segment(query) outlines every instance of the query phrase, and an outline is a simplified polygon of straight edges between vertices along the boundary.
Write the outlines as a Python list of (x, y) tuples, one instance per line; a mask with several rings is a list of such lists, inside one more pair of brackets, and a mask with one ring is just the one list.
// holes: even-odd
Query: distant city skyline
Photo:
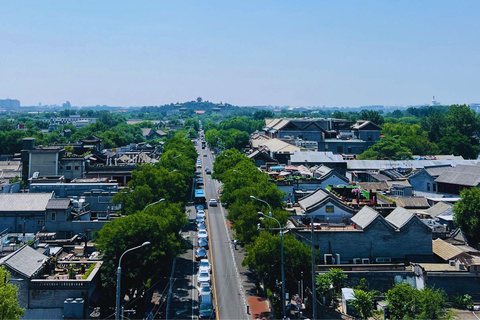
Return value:
[(293, 106), (355, 107), (372, 105), (401, 106), (430, 104), (433, 96), (443, 105), (480, 103), (480, 61), (480, 21), (478, 17), (480, 1), (421, 1), (382, 2), (378, 1), (244, 1), (240, 2), (156, 1), (74, 1), (64, 2), (27, 0), (20, 2), (1, 2), (2, 26), (0, 33), (0, 99), (19, 99), (23, 106), (62, 104), (69, 100), (73, 106), (92, 106), (96, 105), (127, 106), (160, 105), (194, 100), (198, 96), (213, 102), (224, 102), (241, 106)]

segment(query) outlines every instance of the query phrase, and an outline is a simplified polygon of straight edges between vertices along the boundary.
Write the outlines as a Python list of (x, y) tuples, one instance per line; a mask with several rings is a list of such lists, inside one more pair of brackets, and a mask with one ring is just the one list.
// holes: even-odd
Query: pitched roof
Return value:
[(413, 218), (416, 216), (407, 210), (401, 207), (398, 207), (390, 213), (385, 219), (387, 221), (395, 227), (399, 229), (400, 229)]
[(319, 163), (344, 163), (343, 157), (330, 151), (318, 152), (320, 151), (296, 151), (291, 157), (291, 163)]
[(414, 209), (425, 209), (430, 207), (426, 198), (422, 196), (402, 197), (392, 197), (394, 196), (390, 197), (395, 201), (398, 207), (401, 207)]
[(368, 127), (370, 127), (370, 130), (381, 130), (383, 129), (371, 121), (359, 120), (356, 123), (350, 127), (353, 129), (358, 130), (366, 129)]
[(433, 177), (437, 177), (442, 173), (451, 169), (453, 167), (450, 165), (441, 165), (439, 166), (429, 166), (424, 168), (427, 173), (431, 176)]
[(45, 210), (49, 200), (53, 198), (53, 192), (51, 193), (20, 193), (0, 194), (0, 212), (18, 212), (39, 211), (43, 211)]
[(351, 218), (352, 219), (350, 220), (363, 229), (364, 229), (373, 222), (376, 218), (380, 216), (381, 217), (379, 213), (373, 209), (367, 206), (364, 206), (356, 215)]
[(434, 240), (432, 244), (432, 249), (434, 254), (440, 257), (444, 260), (450, 260), (465, 252), (453, 245), (439, 238), (438, 239)]
[[(480, 184), (480, 175), (473, 172), (462, 172), (450, 171), (446, 171), (439, 175), (434, 181), (438, 183), (443, 183), (475, 187)], [(476, 167), (475, 165), (470, 167)]]
[(265, 147), (269, 149), (270, 151), (275, 152), (280, 152), (278, 151), (294, 153), (293, 152), (301, 150), (301, 148), (283, 141), (279, 139), (273, 138), (275, 139), (271, 139), (265, 140), (261, 139), (255, 140), (251, 140), (252, 147), (255, 148)]
[(389, 188), (388, 184), (384, 181), (382, 182), (364, 182), (356, 183), (364, 190), (371, 190), (375, 192), (376, 191), (385, 191), (389, 189)]
[(58, 198), (60, 199), (49, 199), (47, 205), (45, 209), (49, 209), (53, 210), (58, 209), (56, 210), (68, 209), (69, 205), (70, 207), (71, 200), (69, 199), (62, 199)]
[(448, 210), (452, 210), (453, 206), (453, 205), (442, 201), (435, 204), (435, 205), (425, 210), (425, 213), (429, 215), (429, 216), (433, 218), (443, 213)]
[(357, 211), (354, 208), (347, 205), (342, 202), (338, 198), (328, 191), (319, 187), (316, 191), (305, 197), (299, 200), (298, 203), (302, 209), (307, 213), (316, 209), (317, 208), (322, 206), (329, 202), (333, 202), (336, 206), (344, 210), (353, 214)]
[(4, 265), (14, 271), (28, 278), (33, 276), (37, 270), (39, 270), (48, 259), (48, 257), (38, 252), (34, 249), (29, 246), (25, 245), (24, 246), (11, 254), (1, 259), (0, 260), (0, 265)]
[(148, 136), (150, 134), (151, 128), (141, 128), (142, 132), (142, 136)]

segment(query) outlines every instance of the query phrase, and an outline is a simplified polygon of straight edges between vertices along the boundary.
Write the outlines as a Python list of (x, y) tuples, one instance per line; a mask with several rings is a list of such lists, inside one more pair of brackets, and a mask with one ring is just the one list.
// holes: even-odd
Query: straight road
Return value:
[[(210, 258), (213, 265), (213, 272), (214, 292), (217, 309), (216, 315), (217, 319), (249, 319), (246, 308), (246, 299), (233, 255), (233, 250), (231, 240), (228, 234), (225, 215), (225, 211), (219, 203), (217, 207), (208, 206), (208, 225), (210, 236)], [(219, 183), (211, 178), (211, 175), (207, 175), (204, 170), (204, 185), (207, 202), (212, 198), (218, 200), (219, 197), (218, 192)], [(211, 153), (208, 149), (200, 149), (204, 169), (207, 167), (213, 170), (213, 157)], [(202, 155), (206, 153), (206, 158)]]
[(196, 235), (196, 230), (194, 221), (196, 216), (196, 212), (195, 207), (191, 206), (187, 207), (188, 218), (190, 222), (183, 232), (182, 230), (182, 235), (187, 241), (191, 242), (190, 248), (183, 254), (178, 257), (175, 262), (175, 268), (171, 280), (170, 304), (168, 310), (168, 314), (167, 319), (198, 319), (198, 292), (196, 286), (196, 280), (195, 275), (197, 271), (197, 264), (195, 261), (195, 245), (197, 240)]

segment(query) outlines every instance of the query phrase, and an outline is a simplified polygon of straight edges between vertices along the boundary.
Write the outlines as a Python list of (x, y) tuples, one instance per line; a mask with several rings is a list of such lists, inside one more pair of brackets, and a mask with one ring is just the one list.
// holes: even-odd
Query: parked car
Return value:
[(198, 216), (197, 214), (196, 219), (197, 220), (195, 220), (197, 224), (197, 225), (205, 221), (205, 216)]
[(207, 174), (211, 174), (212, 173), (209, 167), (206, 167), (205, 170), (206, 175)]
[(211, 293), (209, 294), (203, 294), (200, 296), (199, 315), (199, 319), (213, 319), (215, 314), (215, 310), (213, 304), (212, 297)]
[(196, 261), (198, 261), (202, 259), (206, 259), (207, 257), (207, 252), (205, 248), (202, 248), (200, 247), (196, 249), (195, 254)]
[(204, 210), (204, 206), (202, 205), (197, 205), (196, 208), (197, 211)]
[(197, 217), (200, 216), (201, 216), (205, 217), (206, 215), (204, 210), (198, 210), (197, 213)]
[(197, 231), (204, 230), (206, 231), (206, 223), (204, 222), (197, 224)]
[(205, 153), (204, 152), (203, 157), (207, 157), (207, 153)]
[(204, 239), (208, 240), (208, 232), (205, 230), (201, 230), (199, 231), (198, 232), (197, 237), (200, 238), (206, 238)]
[(204, 183), (202, 178), (198, 178), (196, 182), (197, 182), (197, 185), (203, 185)]
[(199, 270), (203, 270), (209, 273), (211, 273), (211, 266), (208, 260), (209, 259), (203, 259), (201, 260), (200, 261)]
[(209, 273), (205, 272), (199, 272), (197, 275), (197, 285), (200, 285), (201, 283), (206, 282), (210, 284), (211, 278)]
[(199, 295), (210, 294), (212, 293), (210, 284), (206, 282), (202, 282), (198, 288), (199, 292)]
[(216, 206), (214, 207), (218, 206), (216, 199), (210, 199), (209, 202), (209, 206)]
[(204, 238), (198, 238), (197, 244), (198, 242), (198, 247), (200, 247), (204, 248), (208, 250), (209, 249), (208, 246), (208, 241)]

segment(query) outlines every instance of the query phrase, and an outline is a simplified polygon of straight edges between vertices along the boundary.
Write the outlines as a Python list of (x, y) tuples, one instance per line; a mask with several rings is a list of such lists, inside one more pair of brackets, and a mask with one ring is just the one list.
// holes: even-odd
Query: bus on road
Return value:
[(196, 189), (195, 192), (194, 203), (197, 204), (204, 204), (206, 203), (205, 192), (203, 188), (201, 189)]

